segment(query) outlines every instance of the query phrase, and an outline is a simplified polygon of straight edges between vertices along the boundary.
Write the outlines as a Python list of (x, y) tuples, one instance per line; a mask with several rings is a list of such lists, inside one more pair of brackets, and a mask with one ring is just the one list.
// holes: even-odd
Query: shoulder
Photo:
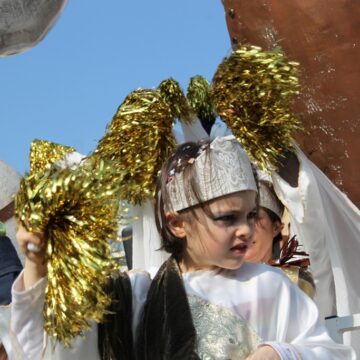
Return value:
[(245, 262), (240, 268), (236, 270), (236, 274), (237, 278), (248, 277), (257, 277), (260, 279), (268, 281), (270, 279), (278, 281), (284, 281), (288, 282), (288, 279), (283, 272), (283, 271), (278, 268), (266, 264), (260, 263), (251, 263)]
[(215, 284), (218, 282), (235, 282), (241, 284), (259, 282), (267, 282), (272, 281), (278, 283), (284, 282), (289, 283), (289, 280), (285, 274), (279, 269), (265, 264), (257, 263), (244, 263), (241, 267), (235, 270), (220, 269), (207, 271), (201, 271), (183, 274), (184, 282), (204, 282), (205, 280), (210, 284)]
[(197, 296), (212, 303), (217, 304), (232, 309), (239, 309), (234, 312), (242, 314), (247, 313), (246, 309), (257, 312), (257, 304), (262, 304), (268, 308), (274, 306), (278, 302), (280, 293), (283, 302), (290, 302), (292, 295), (292, 286), (289, 279), (278, 269), (274, 269), (268, 265), (260, 264), (244, 263), (238, 270), (230, 270), (220, 269), (212, 271), (206, 271), (187, 274), (184, 274), (184, 283), (187, 294)]
[(277, 304), (279, 300), (284, 304), (289, 304), (296, 298), (302, 298), (303, 296), (307, 297), (291, 280), (283, 271), (282, 269), (263, 264), (249, 263), (245, 263), (237, 272), (236, 276), (240, 287), (240, 283), (248, 284), (246, 290), (257, 295), (255, 296), (259, 301), (266, 299), (266, 302), (273, 301)]
[(244, 263), (240, 268), (235, 271), (235, 275), (236, 279), (239, 283), (247, 283), (255, 287), (255, 288), (262, 289), (262, 291), (275, 292), (283, 291), (293, 286), (292, 282), (290, 280), (284, 273), (281, 269), (270, 266), (270, 265), (258, 263)]
[(267, 292), (280, 291), (280, 287), (286, 287), (291, 286), (290, 281), (284, 273), (280, 270), (264, 264), (254, 263), (244, 263), (239, 269), (233, 270), (220, 269), (208, 271), (202, 271), (183, 274), (185, 286), (188, 290), (193, 290), (199, 293), (209, 294), (212, 292), (218, 292), (218, 289), (221, 289), (223, 296), (228, 292), (240, 293), (239, 291), (251, 292), (258, 291)]

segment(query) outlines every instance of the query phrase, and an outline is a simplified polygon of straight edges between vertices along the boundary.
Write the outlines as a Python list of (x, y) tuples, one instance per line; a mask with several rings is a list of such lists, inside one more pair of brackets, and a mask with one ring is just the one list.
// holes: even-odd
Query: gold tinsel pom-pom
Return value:
[(74, 169), (60, 169), (54, 166), (41, 172), (35, 172), (24, 177), (20, 185), (20, 189), (15, 199), (16, 217), (30, 231), (43, 233), (47, 240), (46, 249), (48, 279), (45, 297), (44, 316), (44, 327), (49, 335), (67, 346), (71, 345), (72, 340), (91, 327), (90, 322), (100, 322), (105, 314), (110, 301), (103, 288), (109, 276), (117, 267), (117, 263), (111, 259), (109, 240), (117, 237), (119, 205), (117, 184), (122, 180), (113, 178), (119, 175), (114, 172), (113, 164), (99, 160), (95, 162), (90, 158)]
[(172, 127), (174, 119), (173, 113), (159, 90), (138, 89), (127, 96), (123, 103), (121, 104), (108, 127), (105, 135), (99, 142), (95, 152), (90, 156), (114, 160), (114, 165), (121, 176), (122, 180), (120, 192), (122, 199), (134, 205), (143, 203), (146, 199), (153, 198), (155, 189), (157, 175), (164, 161), (175, 146), (175, 140), (172, 134)]
[(260, 168), (264, 168), (271, 164), (275, 165), (279, 156), (285, 148), (291, 147), (292, 132), (301, 129), (300, 122), (290, 109), (292, 97), (298, 93), (299, 86), (298, 79), (298, 63), (288, 61), (283, 53), (278, 49), (271, 51), (263, 51), (260, 47), (250, 46), (243, 46), (234, 52), (220, 64), (214, 76), (212, 86), (212, 98), (217, 113), (224, 121), (241, 143)]
[(208, 124), (213, 124), (215, 120), (216, 116), (212, 102), (211, 97), (211, 90), (209, 82), (203, 77), (198, 75), (191, 78), (188, 86), (187, 93), (187, 97), (189, 104), (194, 112), (201, 121)]
[(71, 153), (77, 151), (72, 147), (66, 146), (58, 144), (44, 140), (36, 139), (32, 141), (30, 148), (30, 157), (29, 155), (30, 163), (30, 172), (33, 173), (39, 172), (51, 167), (56, 161), (63, 159), (66, 154)]
[(192, 110), (178, 82), (172, 78), (170, 78), (163, 81), (159, 84), (158, 88), (163, 98), (168, 104), (170, 108), (171, 112), (174, 117), (179, 119), (185, 123), (191, 123), (194, 118)]

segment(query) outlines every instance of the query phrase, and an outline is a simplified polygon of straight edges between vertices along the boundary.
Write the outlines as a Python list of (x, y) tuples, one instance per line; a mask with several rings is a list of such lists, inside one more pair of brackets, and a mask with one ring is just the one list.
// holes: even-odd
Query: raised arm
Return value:
[(45, 242), (43, 234), (37, 233), (31, 233), (27, 231), (24, 227), (20, 226), (17, 235), (17, 239), (20, 249), (26, 256), (24, 269), (23, 274), (23, 280), (24, 290), (28, 290), (40, 280), (46, 276), (45, 247)]
[[(44, 342), (43, 319), (43, 315), (44, 299), (46, 283), (45, 244), (43, 235), (28, 232), (25, 228), (20, 227), (17, 234), (17, 239), (21, 250), (26, 256), (24, 269), (13, 285), (12, 291), (11, 330), (15, 335), (13, 338), (13, 346), (15, 355), (19, 358), (28, 359), (40, 359), (43, 349)], [(28, 249), (39, 250), (36, 252)]]

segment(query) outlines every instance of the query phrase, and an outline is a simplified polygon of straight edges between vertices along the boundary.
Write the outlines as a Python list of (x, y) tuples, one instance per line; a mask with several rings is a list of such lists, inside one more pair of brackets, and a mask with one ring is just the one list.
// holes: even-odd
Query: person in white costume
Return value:
[(311, 274), (308, 269), (309, 261), (307, 254), (299, 249), (298, 242), (295, 237), (282, 236), (282, 230), (284, 226), (282, 220), (284, 213), (284, 206), (277, 197), (274, 191), (269, 174), (262, 171), (258, 170), (259, 202), (258, 217), (251, 246), (245, 256), (245, 260), (249, 262), (259, 262), (264, 263), (281, 268), (297, 286), (313, 299), (315, 294), (315, 285)]
[(260, 262), (268, 264), (272, 262), (272, 260), (278, 258), (280, 243), (282, 240), (282, 234), (281, 232), (284, 226), (281, 220), (283, 216), (284, 208), (280, 201), (276, 197), (272, 190), (271, 185), (268, 181), (258, 178), (259, 192), (259, 201), (258, 220), (256, 226), (252, 244), (249, 250), (247, 251), (245, 259), (250, 262)]
[[(321, 170), (308, 159), (298, 146), (294, 144), (294, 152), (289, 152), (280, 165), (279, 172), (271, 172), (273, 186), (277, 196), (287, 209), (290, 220), (291, 236), (295, 235), (304, 249), (309, 254), (311, 271), (316, 287), (315, 302), (318, 306), (321, 318), (338, 315), (343, 316), (360, 313), (360, 284), (358, 280), (359, 267), (358, 256), (360, 252), (360, 211), (327, 177)], [(344, 333), (344, 342), (354, 348), (358, 357), (360, 357), (360, 332)], [(217, 120), (217, 126), (212, 128), (211, 137), (222, 136), (230, 131), (221, 120)]]
[[(292, 283), (282, 272), (267, 265), (244, 263), (244, 256), (252, 238), (257, 212), (257, 186), (249, 159), (233, 135), (210, 142), (184, 143), (172, 154), (164, 165), (158, 182), (156, 216), (163, 247), (172, 256), (161, 267), (153, 279), (147, 271), (123, 273), (115, 281), (118, 291), (112, 310), (105, 322), (86, 334), (85, 339), (77, 339), (72, 349), (67, 349), (57, 346), (54, 351), (44, 336), (42, 312), (46, 282), (46, 266), (44, 262), (44, 235), (29, 233), (22, 227), (17, 234), (19, 244), (26, 255), (25, 269), (13, 286), (12, 329), (14, 336), (14, 347), (24, 359), (41, 359), (44, 353), (46, 358), (67, 359), (119, 359), (203, 359), (293, 360), (298, 359), (356, 359), (350, 347), (332, 342), (319, 318), (317, 306)], [(39, 252), (27, 251), (29, 242), (39, 247)]]

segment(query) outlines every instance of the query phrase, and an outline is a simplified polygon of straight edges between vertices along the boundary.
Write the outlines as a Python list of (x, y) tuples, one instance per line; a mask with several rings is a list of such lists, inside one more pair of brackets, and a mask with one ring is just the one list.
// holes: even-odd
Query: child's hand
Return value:
[(259, 348), (246, 359), (247, 360), (281, 360), (280, 356), (278, 354), (271, 346), (266, 345)]
[(34, 233), (28, 232), (24, 227), (20, 226), (19, 227), (16, 237), (21, 251), (25, 254), (26, 258), (24, 270), (24, 284), (25, 290), (29, 288), (33, 285), (40, 279), (46, 275), (45, 249), (45, 240), (42, 234), (38, 233)]

